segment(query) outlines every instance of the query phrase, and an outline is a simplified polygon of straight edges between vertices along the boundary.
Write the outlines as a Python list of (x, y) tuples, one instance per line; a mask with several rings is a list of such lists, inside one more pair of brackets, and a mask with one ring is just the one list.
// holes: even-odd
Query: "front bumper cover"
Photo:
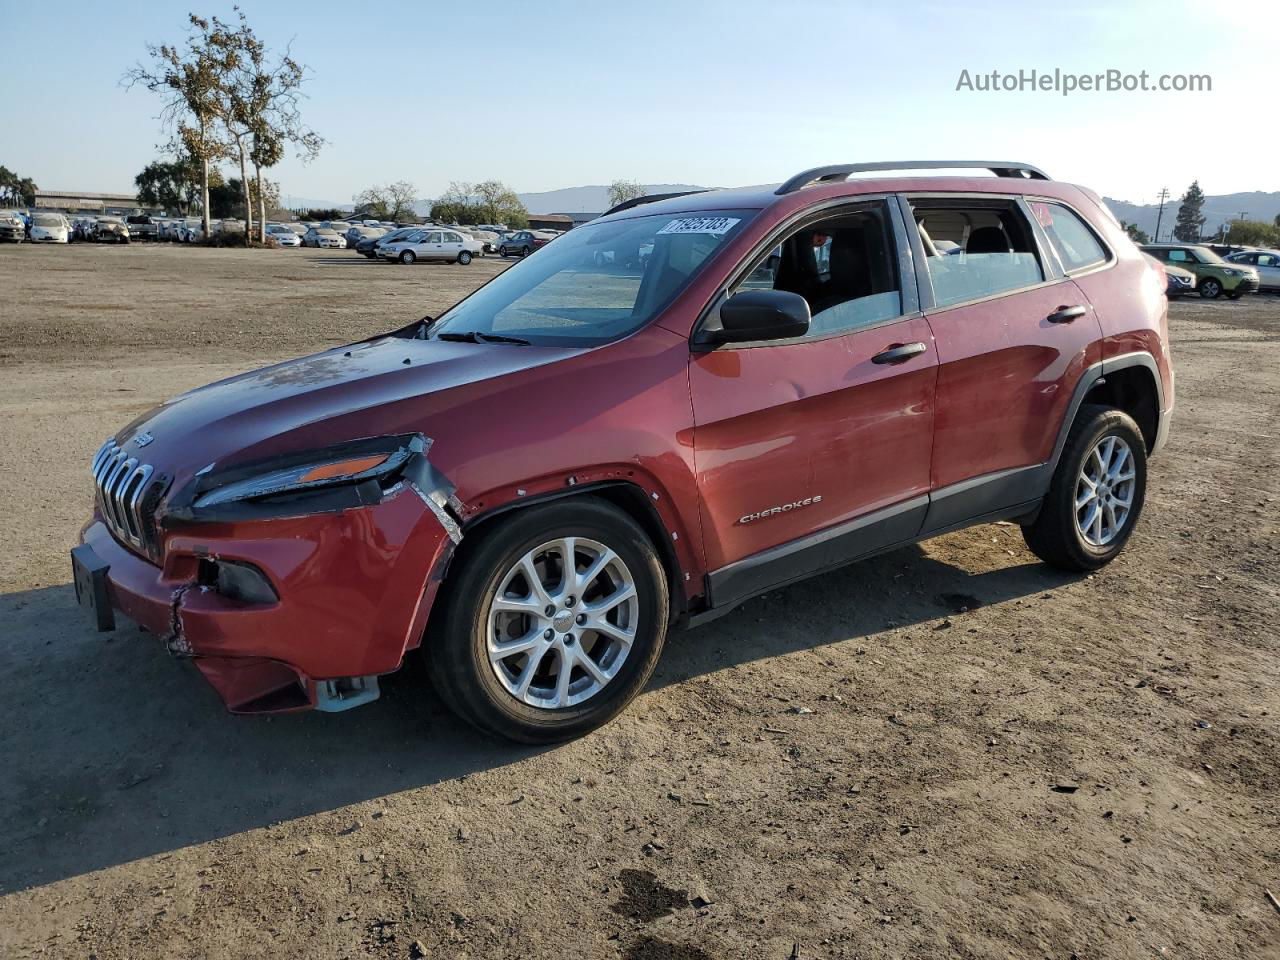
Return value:
[[(79, 538), (106, 567), (102, 582), (109, 607), (161, 638), (171, 654), (192, 659), (232, 712), (261, 713), (313, 708), (335, 710), (376, 698), (376, 676), (397, 670), (406, 652), (420, 643), (429, 610), (460, 534), (456, 501), (448, 483), (424, 458), (376, 502), (298, 516), (226, 516), (210, 522), (167, 523), (162, 567), (120, 544), (97, 511)], [(274, 602), (248, 602), (220, 593), (215, 572), (220, 564), (248, 565), (261, 574), (277, 594)]]

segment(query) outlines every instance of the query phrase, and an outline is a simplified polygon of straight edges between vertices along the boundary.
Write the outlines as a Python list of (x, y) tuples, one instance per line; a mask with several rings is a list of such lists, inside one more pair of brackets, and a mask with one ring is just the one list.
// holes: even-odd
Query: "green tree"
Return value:
[[(315, 158), (325, 141), (302, 123), (300, 112), (301, 89), (306, 73), (305, 68), (292, 57), (288, 48), (281, 56), (273, 58), (264, 42), (254, 33), (243, 12), (237, 9), (238, 24), (233, 27), (214, 18), (213, 45), (222, 52), (223, 73), (220, 102), (222, 118), (240, 157), (243, 178), (246, 158), (253, 168), (253, 181), (246, 179), (246, 197), (256, 202), (258, 240), (265, 243), (266, 205), (270, 191), (263, 178), (263, 170), (273, 168), (283, 159), (286, 145), (293, 145), (305, 163)], [(252, 232), (251, 228), (246, 234), (246, 244)]]
[(383, 220), (389, 220), (398, 222), (408, 220), (416, 216), (414, 208), (416, 187), (408, 181), (398, 181), (384, 186), (373, 186), (354, 196), (353, 201), (357, 213)]
[(309, 208), (295, 211), (297, 219), (303, 221), (328, 221), (340, 219), (347, 215), (348, 211), (335, 208)]
[(640, 198), (646, 194), (646, 188), (642, 185), (635, 181), (621, 180), (616, 180), (608, 187), (609, 206), (610, 208), (626, 201)]
[[(198, 168), (193, 172), (192, 166), (180, 160), (156, 160), (147, 165), (134, 179), (138, 200), (141, 205), (160, 208), (184, 216), (188, 214), (194, 196), (198, 191)], [(195, 172), (196, 178), (190, 176)]]
[(473, 188), (478, 217), (474, 222), (496, 225), (519, 226), (528, 226), (528, 212), (515, 191), (500, 181), (488, 180), (476, 184)]
[(210, 236), (210, 166), (226, 154), (226, 146), (218, 128), (218, 94), (223, 67), (209, 41), (210, 23), (192, 14), (187, 38), (183, 45), (148, 45), (146, 49), (151, 61), (149, 67), (138, 63), (123, 76), (122, 81), (128, 89), (138, 84), (165, 97), (160, 116), (163, 125), (172, 131), (183, 152), (200, 165), (202, 217), (205, 237)]
[(1205, 197), (1197, 181), (1194, 181), (1182, 197), (1173, 232), (1174, 236), (1180, 241), (1186, 243), (1195, 242), (1200, 239), (1201, 230), (1206, 219), (1201, 212)]
[(21, 177), (6, 167), (0, 165), (0, 203), (11, 206), (33, 206), (35, 202), (35, 194), (39, 188), (30, 177)]
[(1229, 243), (1237, 245), (1256, 246), (1272, 248), (1280, 244), (1280, 226), (1257, 221), (1243, 220), (1236, 219), (1228, 221), (1223, 232)]
[(1151, 242), (1150, 236), (1135, 224), (1124, 221), (1122, 221), (1122, 225), (1130, 239), (1139, 244), (1146, 244)]

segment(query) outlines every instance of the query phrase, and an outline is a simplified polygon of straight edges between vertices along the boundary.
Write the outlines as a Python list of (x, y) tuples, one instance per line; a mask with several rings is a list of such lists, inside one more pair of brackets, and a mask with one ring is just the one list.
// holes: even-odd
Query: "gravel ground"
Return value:
[(192, 669), (131, 628), (98, 636), (75, 608), (66, 554), (90, 506), (87, 463), (104, 436), (158, 400), (213, 378), (396, 326), (442, 307), (502, 268), (499, 262), (403, 268), (317, 251), (202, 250), (137, 246), (0, 249), (0, 484), (9, 506), (0, 515), (0, 771), (0, 956), (85, 958), (486, 957), (761, 958), (1280, 957), (1280, 914), (1263, 892), (1280, 893), (1280, 585), (1277, 526), (1280, 515), (1280, 301), (1186, 302), (1170, 308), (1179, 403), (1169, 448), (1153, 462), (1147, 510), (1126, 554), (1094, 577), (1065, 577), (1037, 563), (1011, 525), (984, 526), (893, 553), (759, 598), (709, 626), (674, 636), (650, 688), (607, 729), (553, 750), (515, 748), (483, 738), (445, 713), (414, 666), (385, 683), (383, 700), (345, 715), (230, 718)]

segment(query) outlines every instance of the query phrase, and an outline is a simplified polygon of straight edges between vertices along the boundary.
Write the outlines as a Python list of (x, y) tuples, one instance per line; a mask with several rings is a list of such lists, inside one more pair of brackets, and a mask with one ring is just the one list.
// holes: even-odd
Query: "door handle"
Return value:
[(1075, 319), (1086, 314), (1087, 310), (1085, 306), (1081, 305), (1067, 306), (1059, 306), (1057, 310), (1046, 318), (1049, 323), (1070, 323)]
[(927, 347), (922, 341), (913, 343), (893, 345), (872, 357), (872, 362), (878, 364), (891, 364), (903, 362), (926, 351)]

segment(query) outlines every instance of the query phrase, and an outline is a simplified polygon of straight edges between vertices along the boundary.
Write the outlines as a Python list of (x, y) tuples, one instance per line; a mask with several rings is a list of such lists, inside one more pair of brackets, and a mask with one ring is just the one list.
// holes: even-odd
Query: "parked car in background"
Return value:
[(1257, 272), (1261, 291), (1270, 292), (1280, 292), (1280, 252), (1272, 250), (1258, 250), (1234, 253), (1226, 257), (1227, 262), (1253, 268)]
[(467, 235), (480, 242), (483, 254), (489, 254), (496, 253), (500, 242), (500, 239), (497, 233), (482, 229), (466, 228), (463, 232)]
[(367, 238), (376, 238), (384, 235), (387, 231), (380, 227), (374, 227), (363, 225), (357, 225), (349, 228), (344, 235), (348, 249), (355, 249), (361, 240)]
[(63, 214), (38, 212), (33, 215), (28, 237), (32, 242), (53, 243), (59, 243), (64, 244), (69, 242), (70, 226)]
[(23, 242), (26, 238), (26, 224), (24, 218), (15, 210), (0, 210), (0, 241), (13, 242)]
[(158, 240), (159, 232), (158, 227), (154, 219), (147, 215), (130, 215), (126, 219), (130, 234), (133, 239), (144, 240)]
[(1172, 264), (1190, 271), (1196, 275), (1198, 292), (1203, 299), (1216, 299), (1224, 294), (1230, 299), (1239, 299), (1243, 294), (1256, 292), (1260, 285), (1257, 270), (1244, 265), (1228, 263), (1206, 246), (1194, 244), (1166, 244), (1143, 244), (1140, 249), (1166, 264)]
[(446, 261), (469, 264), (474, 257), (483, 255), (480, 241), (466, 237), (458, 231), (439, 229), (426, 229), (417, 231), (402, 239), (382, 246), (378, 252), (382, 258), (410, 265), (418, 260), (429, 260)]
[(403, 227), (394, 229), (375, 237), (363, 237), (356, 246), (356, 252), (365, 256), (370, 259), (377, 259), (381, 248), (387, 244), (403, 239), (421, 230), (421, 227)]
[(313, 227), (306, 232), (302, 239), (303, 246), (319, 248), (346, 249), (346, 239), (332, 229), (321, 227)]
[(498, 246), (498, 254), (504, 257), (511, 256), (526, 256), (550, 242), (552, 238), (540, 232), (521, 230), (513, 233), (501, 240)]
[(302, 245), (301, 237), (286, 224), (269, 224), (265, 229), (266, 237), (281, 247), (298, 247)]
[(1163, 263), (1150, 255), (1146, 254), (1150, 261), (1161, 266), (1165, 272), (1166, 280), (1166, 294), (1169, 299), (1177, 299), (1184, 295), (1194, 292), (1197, 281), (1196, 275), (1190, 271), (1170, 263)]
[(129, 243), (131, 238), (129, 228), (124, 221), (117, 217), (98, 217), (96, 223), (94, 234), (94, 239), (99, 242)]
[[(1138, 522), (1169, 534), (1169, 518), (1143, 513), (1149, 461), (1166, 442), (1175, 399), (1163, 281), (1094, 192), (1051, 180), (1034, 166), (984, 163), (996, 176), (939, 176), (924, 162), (918, 178), (877, 177), (873, 165), (818, 166), (777, 185), (693, 194), (633, 205), (574, 230), (429, 320), (221, 381), (164, 402), (107, 437), (90, 465), (97, 496), (71, 557), (77, 596), (98, 629), (112, 629), (118, 610), (196, 666), (234, 712), (342, 711), (377, 699), (379, 679), (419, 653), (443, 703), (480, 729), (520, 741), (545, 744), (581, 735), (613, 719), (648, 684), (670, 628), (702, 624), (756, 596), (859, 559), (975, 524), (1014, 521), (1032, 553), (1061, 571), (1096, 572), (1120, 555)], [(650, 269), (627, 278), (586, 264), (595, 248), (625, 256), (651, 242)], [(964, 245), (963, 256), (940, 253), (936, 238)], [(946, 567), (924, 590), (940, 590), (955, 573)]]

